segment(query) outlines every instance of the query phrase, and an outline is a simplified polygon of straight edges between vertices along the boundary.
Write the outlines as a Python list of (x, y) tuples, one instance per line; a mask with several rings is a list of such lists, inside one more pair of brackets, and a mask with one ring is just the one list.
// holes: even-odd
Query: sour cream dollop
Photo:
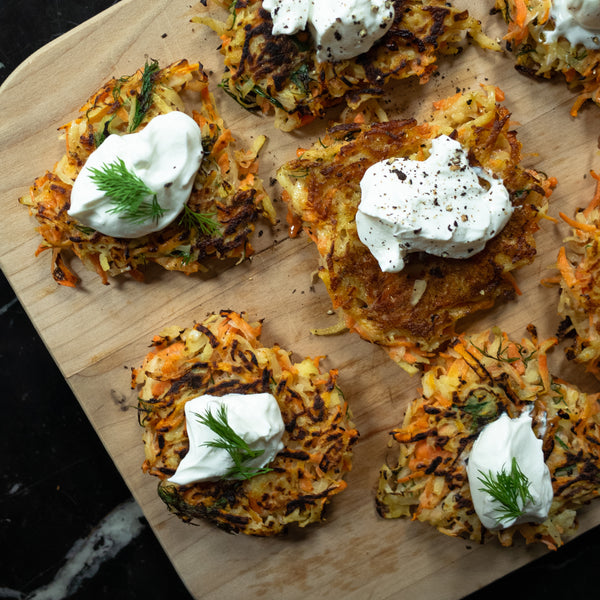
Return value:
[(238, 394), (229, 394), (219, 397), (208, 395), (199, 396), (187, 402), (184, 408), (189, 445), (189, 450), (180, 463), (175, 473), (168, 481), (181, 485), (202, 481), (221, 479), (235, 466), (227, 450), (205, 446), (206, 442), (220, 439), (211, 429), (199, 421), (198, 415), (206, 415), (209, 411), (216, 416), (220, 406), (224, 405), (227, 411), (227, 420), (232, 429), (247, 443), (252, 450), (265, 450), (262, 454), (244, 463), (250, 469), (259, 469), (268, 465), (283, 448), (282, 438), (285, 427), (278, 404), (274, 396), (268, 393), (242, 395)]
[(290, 35), (309, 27), (317, 49), (317, 61), (322, 62), (349, 59), (365, 52), (388, 31), (394, 21), (394, 4), (388, 0), (263, 0), (263, 8), (271, 13), (273, 24), (273, 35), (286, 34)]
[(384, 272), (400, 272), (404, 267), (407, 253), (422, 251), (438, 256), (453, 258), (467, 258), (483, 250), (487, 241), (497, 235), (505, 226), (514, 211), (509, 194), (503, 183), (481, 168), (470, 166), (467, 156), (460, 143), (443, 134), (432, 141), (430, 156), (425, 161), (397, 158), (381, 161), (368, 168), (361, 181), (361, 199), (356, 217), (358, 237), (370, 250)]
[[(84, 225), (110, 236), (125, 238), (136, 238), (162, 229), (171, 223), (181, 212), (191, 193), (195, 177), (202, 160), (203, 152), (200, 128), (194, 120), (183, 112), (173, 111), (154, 117), (141, 132), (122, 135), (112, 134), (91, 154), (76, 179), (71, 194), (71, 202), (68, 214)], [(137, 175), (157, 196), (158, 203), (165, 211), (163, 215), (156, 219), (149, 218), (140, 222), (129, 220), (118, 214), (109, 212), (114, 205), (106, 193), (100, 190), (91, 178), (91, 168), (102, 169), (103, 165), (113, 164), (121, 158), (129, 171)], [(147, 201), (151, 202), (152, 197), (148, 196)]]
[[(511, 419), (505, 412), (496, 420), (490, 423), (483, 429), (474, 443), (467, 464), (467, 472), (473, 503), (477, 514), (484, 527), (491, 530), (510, 527), (514, 524), (529, 522), (541, 522), (547, 518), (553, 499), (553, 491), (550, 472), (544, 461), (542, 449), (542, 440), (536, 437), (532, 428), (532, 419), (527, 413), (523, 413), (516, 419)], [(530, 482), (528, 488), (533, 500), (528, 500), (523, 507), (523, 514), (517, 518), (502, 518), (498, 511), (499, 503), (490, 495), (481, 489), (483, 485), (479, 478), (490, 473), (496, 475), (503, 470), (508, 473), (511, 471), (513, 457), (517, 459), (517, 465)]]
[(544, 30), (544, 40), (549, 43), (556, 42), (559, 37), (564, 37), (574, 46), (581, 44), (589, 49), (600, 49), (600, 0), (553, 0), (550, 12), (550, 17), (554, 22), (555, 26), (554, 30)]

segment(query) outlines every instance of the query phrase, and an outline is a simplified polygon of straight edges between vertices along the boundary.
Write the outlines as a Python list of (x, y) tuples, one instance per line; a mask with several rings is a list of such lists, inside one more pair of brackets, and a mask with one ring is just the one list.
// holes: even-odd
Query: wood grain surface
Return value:
[[(35, 53), (8, 78), (0, 90), (0, 198), (4, 215), (0, 223), (0, 265), (192, 595), (198, 598), (318, 597), (323, 598), (459, 598), (543, 554), (545, 548), (517, 543), (509, 550), (494, 543), (479, 545), (441, 535), (426, 525), (405, 520), (388, 521), (377, 517), (374, 501), (379, 466), (385, 461), (390, 430), (399, 423), (420, 382), (393, 364), (381, 350), (351, 334), (328, 337), (314, 337), (308, 330), (336, 323), (324, 287), (313, 279), (318, 254), (305, 235), (290, 240), (277, 185), (268, 183), (278, 165), (315, 140), (327, 123), (313, 123), (304, 131), (285, 135), (272, 127), (270, 119), (245, 112), (216, 87), (222, 71), (217, 35), (189, 20), (202, 6), (191, 7), (185, 0), (125, 0)], [(280, 223), (273, 229), (265, 222), (257, 228), (255, 257), (235, 267), (221, 269), (209, 278), (150, 269), (145, 284), (120, 277), (104, 287), (97, 276), (74, 261), (72, 265), (83, 280), (76, 291), (56, 285), (50, 274), (50, 255), (33, 256), (39, 242), (34, 221), (17, 201), (33, 181), (60, 158), (65, 149), (56, 129), (73, 118), (87, 97), (110, 77), (133, 73), (149, 56), (164, 65), (182, 58), (201, 62), (211, 75), (212, 88), (226, 122), (243, 145), (259, 134), (268, 135), (260, 172), (278, 207)], [(186, 525), (168, 513), (156, 493), (157, 480), (141, 473), (143, 450), (136, 412), (136, 393), (129, 388), (129, 367), (140, 365), (153, 335), (169, 323), (187, 326), (222, 307), (246, 312), (249, 319), (264, 319), (262, 339), (266, 346), (276, 342), (300, 356), (327, 355), (323, 366), (340, 369), (340, 382), (361, 434), (347, 490), (333, 499), (326, 523), (272, 540), (227, 535), (208, 524)], [(550, 214), (568, 213), (590, 201), (594, 188), (589, 169), (600, 170), (598, 147), (600, 109), (587, 104), (576, 119), (568, 115), (574, 97), (561, 82), (537, 82), (517, 74), (510, 56), (469, 46), (457, 57), (440, 61), (440, 74), (424, 87), (412, 81), (394, 85), (384, 105), (390, 116), (426, 116), (433, 100), (490, 82), (504, 90), (523, 147), (524, 163), (558, 178), (559, 184), (551, 199)], [(516, 273), (523, 294), (514, 302), (500, 306), (467, 324), (473, 330), (497, 324), (516, 337), (524, 336), (527, 323), (534, 322), (543, 337), (555, 334), (557, 292), (540, 286), (541, 277), (550, 275), (558, 247), (568, 228), (545, 220), (538, 236), (538, 255), (534, 264)], [(560, 349), (551, 356), (551, 369), (593, 392), (599, 385), (565, 362)], [(481, 18), (488, 33), (498, 38), (504, 29), (499, 15), (488, 15), (492, 3), (457, 2)], [(600, 522), (600, 502), (580, 512), (580, 532)]]

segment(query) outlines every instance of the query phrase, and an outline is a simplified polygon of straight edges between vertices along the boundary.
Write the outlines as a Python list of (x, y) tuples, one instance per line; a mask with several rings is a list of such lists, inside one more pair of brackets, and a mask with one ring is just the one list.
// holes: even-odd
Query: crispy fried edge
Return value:
[[(405, 516), (432, 524), (445, 535), (465, 537), (479, 542), (496, 535), (503, 546), (510, 546), (516, 533), (522, 534), (527, 543), (542, 542), (553, 550), (564, 543), (563, 536), (572, 534), (576, 526), (576, 510), (600, 494), (600, 394), (588, 394), (549, 373), (546, 354), (557, 342), (556, 338), (539, 341), (534, 326), (527, 328), (531, 337), (516, 344), (498, 329), (458, 338), (447, 353), (422, 378), (422, 395), (409, 406), (402, 425), (392, 431), (398, 463), (392, 458), (381, 468), (376, 502), (380, 515), (386, 518)], [(535, 432), (543, 441), (544, 458), (551, 474), (555, 497), (548, 517), (542, 524), (528, 523), (493, 532), (484, 529), (474, 511), (466, 475), (465, 461), (477, 436), (484, 426), (505, 411), (513, 418), (531, 409)], [(486, 392), (488, 401), (494, 403), (494, 411), (468, 409), (469, 400), (477, 391)]]
[[(187, 330), (175, 327), (154, 338), (154, 347), (141, 368), (132, 372), (132, 387), (140, 387), (140, 422), (145, 428), (146, 459), (143, 470), (160, 478), (159, 495), (176, 515), (188, 522), (195, 518), (206, 518), (225, 530), (265, 536), (282, 532), (293, 522), (303, 527), (322, 518), (324, 508), (330, 498), (347, 487), (343, 477), (351, 468), (351, 449), (358, 439), (358, 433), (348, 419), (347, 406), (336, 383), (337, 371), (320, 372), (317, 360), (305, 359), (299, 363), (291, 363), (289, 353), (276, 346), (272, 349), (261, 347), (258, 339), (261, 324), (248, 324), (241, 315), (232, 311), (222, 311)], [(184, 453), (187, 440), (184, 429), (183, 407), (186, 401), (202, 393), (221, 395), (228, 392), (257, 393), (265, 391), (273, 393), (280, 404), (286, 425), (285, 447), (270, 465), (274, 471), (243, 482), (220, 481), (178, 486), (165, 481), (176, 469), (175, 464)], [(281, 481), (287, 484), (289, 477), (295, 489), (286, 490), (285, 484), (279, 491), (289, 493), (290, 499), (272, 515), (261, 507), (265, 487), (272, 485), (271, 495), (276, 494)], [(165, 441), (172, 431), (171, 422), (180, 432), (180, 442), (173, 447), (168, 465), (162, 458), (168, 445)], [(193, 331), (206, 335), (205, 342), (191, 341), (192, 350), (182, 349), (182, 335)], [(236, 378), (248, 375), (251, 381), (236, 386)], [(210, 348), (219, 354), (215, 359), (209, 358)]]

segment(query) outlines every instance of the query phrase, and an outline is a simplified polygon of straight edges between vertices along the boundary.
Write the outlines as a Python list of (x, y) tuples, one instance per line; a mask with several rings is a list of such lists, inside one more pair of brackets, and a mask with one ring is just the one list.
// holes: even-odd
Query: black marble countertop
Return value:
[[(72, 393), (4, 277), (0, 273), (0, 366), (9, 392), (2, 397), (5, 408), (0, 434), (5, 465), (1, 471), (0, 539), (4, 557), (0, 561), (0, 598), (60, 600), (64, 598), (151, 600), (155, 598), (186, 599), (190, 597)], [(600, 527), (596, 527), (562, 547), (469, 596), (468, 600), (492, 599), (509, 596), (552, 599), (599, 597), (594, 570), (600, 566)], [(116, 2), (111, 0), (0, 0), (0, 82), (33, 51)], [(273, 598), (283, 597), (282, 590), (273, 590)], [(470, 565), (464, 563), (465, 579)]]

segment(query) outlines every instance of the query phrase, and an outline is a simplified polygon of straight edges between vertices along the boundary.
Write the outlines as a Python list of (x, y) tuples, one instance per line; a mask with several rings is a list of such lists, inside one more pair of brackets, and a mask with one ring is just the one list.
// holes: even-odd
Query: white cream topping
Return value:
[(189, 440), (189, 450), (180, 463), (175, 474), (168, 480), (180, 485), (223, 478), (235, 464), (225, 449), (206, 446), (206, 442), (220, 439), (211, 429), (199, 421), (198, 416), (207, 414), (210, 409), (211, 414), (216, 415), (221, 405), (225, 406), (227, 413), (227, 420), (232, 429), (245, 441), (252, 450), (265, 450), (262, 454), (244, 463), (249, 469), (259, 469), (268, 465), (283, 448), (282, 438), (285, 427), (277, 401), (271, 394), (266, 393), (244, 395), (240, 394), (228, 394), (221, 397), (202, 395), (187, 402), (184, 407), (187, 433)]
[[(201, 132), (196, 122), (187, 114), (177, 111), (154, 117), (141, 132), (122, 135), (112, 134), (91, 154), (76, 179), (71, 194), (71, 205), (67, 213), (84, 225), (91, 227), (104, 234), (124, 238), (136, 238), (162, 229), (171, 223), (181, 212), (191, 193), (195, 177), (203, 156)], [(112, 164), (122, 158), (128, 171), (137, 175), (156, 194), (159, 205), (166, 212), (157, 219), (150, 218), (140, 222), (135, 222), (109, 210), (115, 205), (91, 178), (91, 168), (102, 169), (103, 165)]]
[(305, 29), (306, 27), (313, 4), (312, 0), (263, 0), (262, 7), (270, 13), (273, 20), (272, 35), (280, 35), (284, 34), (291, 35)]
[(270, 12), (273, 20), (273, 35), (286, 34), (290, 35), (309, 27), (316, 46), (318, 61), (322, 62), (348, 59), (359, 55), (370, 49), (372, 45), (386, 33), (393, 23), (394, 15), (393, 3), (388, 0), (263, 0), (263, 8)]
[(545, 41), (549, 43), (556, 42), (559, 37), (564, 37), (574, 46), (581, 44), (589, 49), (600, 49), (600, 0), (553, 0), (550, 12), (550, 17), (553, 21), (555, 26), (554, 30), (543, 30)]
[[(553, 499), (553, 491), (550, 472), (544, 461), (542, 449), (542, 440), (536, 437), (532, 428), (532, 419), (527, 413), (523, 413), (516, 419), (511, 419), (505, 412), (496, 420), (488, 424), (481, 432), (474, 443), (468, 459), (467, 472), (473, 503), (478, 516), (485, 528), (492, 529), (507, 528), (514, 524), (529, 522), (541, 522), (547, 518)], [(528, 488), (532, 498), (525, 503), (520, 502), (524, 513), (518, 518), (503, 518), (498, 510), (499, 504), (491, 495), (481, 489), (483, 485), (479, 478), (491, 472), (494, 476), (503, 471), (510, 473), (513, 458), (516, 458), (518, 466), (529, 481)]]
[(481, 168), (470, 166), (467, 155), (457, 141), (443, 135), (432, 141), (430, 156), (425, 161), (397, 158), (381, 161), (368, 168), (361, 181), (361, 199), (356, 217), (357, 232), (360, 239), (370, 250), (384, 272), (400, 272), (404, 267), (404, 259), (408, 253), (423, 251), (438, 256), (453, 258), (467, 258), (481, 251), (487, 242), (501, 231), (511, 217), (513, 210), (508, 192), (502, 182)]

